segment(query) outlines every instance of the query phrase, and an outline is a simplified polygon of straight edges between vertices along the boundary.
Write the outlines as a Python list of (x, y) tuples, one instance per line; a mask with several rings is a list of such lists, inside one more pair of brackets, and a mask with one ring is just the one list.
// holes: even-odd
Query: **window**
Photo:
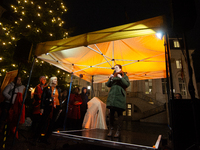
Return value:
[(180, 48), (180, 45), (178, 40), (174, 40), (173, 43), (174, 41), (174, 48)]
[(145, 80), (145, 94), (152, 94), (152, 79), (148, 79), (150, 80)]
[(182, 64), (181, 60), (176, 60), (176, 65), (177, 69), (181, 69), (182, 68)]
[(162, 84), (162, 92), (163, 94), (167, 94), (167, 79), (166, 78), (162, 78), (161, 80)]
[(178, 78), (179, 84), (179, 86), (180, 92), (182, 96), (186, 96), (186, 87), (184, 79), (183, 78), (183, 81), (181, 77)]
[(126, 111), (123, 112), (123, 116), (126, 116), (131, 117), (132, 115), (132, 104), (131, 103), (127, 103), (126, 108), (127, 106)]

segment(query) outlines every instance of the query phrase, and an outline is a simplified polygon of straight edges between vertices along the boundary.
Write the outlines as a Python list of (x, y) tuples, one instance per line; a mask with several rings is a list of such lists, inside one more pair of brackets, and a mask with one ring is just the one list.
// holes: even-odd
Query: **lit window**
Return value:
[(182, 65), (181, 60), (176, 60), (176, 65), (177, 69), (181, 69), (182, 67)]
[(152, 79), (148, 79), (150, 80), (145, 80), (145, 94), (152, 94)]
[(174, 40), (173, 43), (174, 41), (174, 48), (180, 48), (180, 45), (178, 40)]

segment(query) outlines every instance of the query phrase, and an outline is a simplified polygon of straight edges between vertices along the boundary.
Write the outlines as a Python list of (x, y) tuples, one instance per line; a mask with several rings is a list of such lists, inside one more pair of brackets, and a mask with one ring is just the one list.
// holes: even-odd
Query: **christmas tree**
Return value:
[[(24, 37), (33, 44), (32, 57), (33, 58), (35, 48), (38, 43), (46, 41), (58, 40), (59, 39), (67, 38), (67, 31), (62, 27), (64, 23), (61, 17), (67, 10), (62, 0), (17, 0), (15, 4), (10, 5), (11, 9), (10, 9), (12, 13), (6, 18), (4, 17), (0, 18), (0, 27), (1, 27), (0, 31), (1, 35), (0, 42), (0, 80), (1, 84), (6, 72), (18, 69), (18, 62), (13, 59), (14, 52), (16, 48), (16, 44), (22, 35)], [(66, 85), (65, 77), (66, 77), (68, 73), (57, 68), (43, 61), (37, 59), (34, 67), (30, 86), (34, 87), (39, 81), (39, 76), (45, 75), (48, 78), (52, 76), (57, 76), (59, 81), (59, 85), (64, 84)], [(31, 70), (32, 60), (28, 63), (22, 63), (21, 68), (20, 75), (26, 84), (29, 76), (30, 68)], [(31, 51), (28, 48), (27, 51)]]

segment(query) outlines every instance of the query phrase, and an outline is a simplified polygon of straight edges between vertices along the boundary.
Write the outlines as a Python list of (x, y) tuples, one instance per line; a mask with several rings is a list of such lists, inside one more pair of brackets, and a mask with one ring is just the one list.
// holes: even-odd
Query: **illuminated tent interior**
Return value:
[(156, 36), (156, 33), (164, 29), (164, 22), (162, 16), (156, 17), (140, 21), (123, 25), (101, 30), (99, 31), (91, 32), (61, 40), (43, 42), (38, 44), (36, 50), (36, 56), (40, 59), (49, 63), (61, 69), (74, 74), (79, 77), (81, 73), (84, 80), (91, 82), (93, 77), (93, 83), (99, 83), (106, 82), (108, 78), (113, 72), (113, 68), (115, 64), (122, 64), (122, 70), (128, 74), (130, 80), (141, 80), (148, 79), (165, 78), (166, 76), (165, 53), (164, 38), (160, 39)]

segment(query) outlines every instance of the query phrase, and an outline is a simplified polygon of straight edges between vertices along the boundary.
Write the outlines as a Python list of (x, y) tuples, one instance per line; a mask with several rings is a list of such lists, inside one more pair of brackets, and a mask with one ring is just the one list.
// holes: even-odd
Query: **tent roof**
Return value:
[(39, 58), (68, 72), (73, 72), (77, 76), (83, 73), (83, 79), (92, 82), (92, 75), (94, 78), (94, 83), (104, 82), (108, 80), (108, 76), (113, 72), (112, 68), (113, 68), (115, 64), (121, 64), (123, 68), (121, 69), (128, 74), (130, 80), (138, 80), (160, 78), (165, 78), (165, 53), (164, 40), (156, 37), (155, 33), (163, 28), (164, 25), (162, 16), (156, 17), (140, 21), (123, 25), (102, 30), (83, 34), (65, 39), (40, 43), (37, 46), (35, 54)]

